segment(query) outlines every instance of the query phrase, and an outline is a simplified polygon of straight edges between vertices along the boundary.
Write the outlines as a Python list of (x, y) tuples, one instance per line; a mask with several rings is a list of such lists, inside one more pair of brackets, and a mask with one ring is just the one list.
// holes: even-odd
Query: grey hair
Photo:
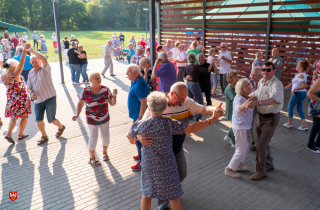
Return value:
[(163, 61), (167, 61), (167, 54), (164, 52), (160, 52), (158, 55), (158, 57), (162, 59)]
[(262, 71), (261, 68), (257, 67), (254, 67), (252, 70), (252, 71), (256, 69), (257, 70), (259, 75), (261, 76), (262, 75)]
[(36, 55), (32, 55), (30, 58), (30, 62), (32, 62), (32, 59), (38, 59), (41, 63), (41, 59), (39, 59)]
[(131, 69), (132, 73), (135, 72), (139, 75), (140, 75), (140, 67), (138, 65), (134, 64), (131, 64), (127, 67)]
[(72, 43), (71, 41), (71, 46), (77, 46), (77, 44), (74, 40)]
[(184, 50), (185, 48), (184, 44), (180, 44), (179, 47), (182, 47)]
[(258, 52), (256, 53), (256, 57), (257, 59), (259, 55), (262, 55), (262, 52)]
[(142, 68), (144, 68), (147, 63), (150, 63), (150, 59), (146, 57), (142, 57), (139, 61), (139, 66)]
[(24, 49), (23, 47), (19, 46), (16, 48), (16, 50), (18, 53), (22, 53)]
[(75, 36), (73, 35), (70, 36), (75, 38)]
[(13, 67), (17, 67), (19, 64), (19, 62), (17, 60), (13, 59), (9, 59), (5, 62), (10, 66), (7, 68), (5, 68), (5, 73), (9, 72), (11, 68), (12, 69)]
[(196, 59), (196, 55), (194, 53), (190, 53), (187, 58), (189, 63), (195, 63)]
[(82, 48), (80, 47), (84, 48), (83, 44), (79, 44), (78, 47), (78, 48)]
[(227, 47), (227, 44), (223, 42), (219, 45), (222, 46), (223, 46), (223, 45)]
[(162, 114), (167, 107), (168, 103), (168, 100), (165, 94), (160, 92), (152, 92), (147, 98), (147, 103), (148, 107), (151, 111), (153, 114), (157, 115)]
[(129, 48), (130, 45), (133, 46), (132, 42), (131, 44), (130, 42), (128, 45)]
[(198, 60), (200, 55), (201, 56), (205, 57), (203, 53), (199, 53), (197, 56), (197, 58)]
[(246, 83), (250, 84), (250, 82), (248, 78), (244, 78), (240, 79), (236, 84), (235, 89), (236, 94), (239, 95), (243, 94), (243, 89), (242, 91), (245, 82), (248, 82)]
[(171, 92), (175, 91), (178, 92), (182, 89), (184, 88), (188, 90), (188, 89), (187, 85), (183, 82), (177, 82), (175, 83), (171, 86), (170, 91)]

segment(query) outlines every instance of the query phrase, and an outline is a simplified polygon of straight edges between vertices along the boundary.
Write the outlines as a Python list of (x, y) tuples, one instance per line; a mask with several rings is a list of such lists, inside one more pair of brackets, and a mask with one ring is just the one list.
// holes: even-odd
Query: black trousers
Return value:
[(307, 146), (313, 148), (314, 148), (314, 146), (320, 147), (320, 118), (316, 117), (313, 117), (313, 125), (309, 136), (309, 140)]

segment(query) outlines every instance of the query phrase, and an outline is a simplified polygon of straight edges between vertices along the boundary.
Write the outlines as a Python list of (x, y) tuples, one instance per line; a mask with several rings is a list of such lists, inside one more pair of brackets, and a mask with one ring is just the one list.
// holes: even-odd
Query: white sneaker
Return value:
[(220, 98), (225, 99), (225, 96), (224, 95)]
[(76, 85), (78, 83), (72, 82), (72, 85)]
[(216, 96), (221, 96), (225, 95), (221, 93)]
[(231, 147), (234, 148), (235, 148), (235, 144), (234, 146), (231, 142)]

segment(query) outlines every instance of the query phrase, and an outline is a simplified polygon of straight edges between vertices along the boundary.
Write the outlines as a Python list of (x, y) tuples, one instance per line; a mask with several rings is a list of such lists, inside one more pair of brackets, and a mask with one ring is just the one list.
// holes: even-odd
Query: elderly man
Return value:
[(134, 50), (136, 50), (136, 41), (134, 35), (132, 35), (130, 41), (129, 39), (129, 43), (132, 43)]
[(253, 61), (252, 65), (252, 69), (256, 68), (254, 67), (262, 68), (263, 64), (262, 57), (263, 59), (263, 53), (261, 52), (257, 52), (256, 55), (256, 59)]
[(35, 104), (34, 107), (37, 126), (40, 131), (42, 135), (40, 140), (38, 141), (38, 145), (42, 144), (49, 140), (45, 129), (44, 116), (45, 111), (48, 122), (53, 124), (58, 127), (58, 132), (56, 133), (56, 137), (60, 137), (63, 133), (65, 129), (65, 126), (61, 124), (59, 120), (55, 118), (56, 112), (56, 92), (53, 83), (51, 75), (51, 68), (47, 60), (42, 54), (35, 51), (36, 50), (31, 49), (30, 52), (34, 54), (31, 58), (31, 63), (33, 68), (29, 74), (29, 78), (27, 84), (27, 90), (33, 100)]
[(24, 31), (23, 34), (22, 38), (26, 41), (28, 41), (28, 37)]
[(35, 43), (37, 46), (37, 51), (38, 49), (38, 38), (39, 38), (35, 30), (32, 35), (33, 43), (33, 48), (35, 48)]
[(67, 54), (69, 62), (69, 67), (71, 71), (71, 77), (73, 86), (74, 85), (78, 85), (80, 84), (79, 82), (81, 70), (80, 65), (80, 61), (77, 47), (77, 43), (75, 42), (71, 42), (72, 48), (68, 50)]
[(110, 69), (110, 76), (117, 76), (113, 74), (113, 63), (112, 61), (113, 51), (119, 50), (121, 48), (116, 48), (112, 47), (112, 42), (113, 41), (109, 40), (108, 41), (104, 48), (104, 62), (105, 66), (101, 73), (102, 76), (105, 77), (105, 74), (109, 67)]
[[(165, 52), (161, 52), (160, 54), (159, 52), (158, 58), (156, 61), (152, 72), (151, 79), (157, 79), (155, 78), (159, 77), (159, 92), (169, 93), (171, 87), (176, 81), (176, 70), (174, 64), (173, 64), (168, 60), (167, 55)], [(160, 68), (157, 70), (156, 70), (159, 64), (161, 64)]]
[(217, 64), (219, 64), (220, 70), (220, 84), (222, 93), (220, 94), (221, 98), (225, 98), (224, 94), (225, 88), (226, 88), (228, 84), (227, 80), (226, 75), (231, 69), (232, 58), (231, 54), (227, 49), (227, 44), (225, 43), (221, 43), (220, 48), (221, 46), (221, 51), (218, 56), (216, 63)]
[[(250, 83), (252, 91), (253, 92), (257, 90), (257, 87), (262, 75), (262, 71), (261, 68), (257, 67), (254, 67), (251, 72), (250, 78)], [(259, 116), (257, 110), (257, 109), (255, 106), (254, 113), (253, 122), (251, 130), (251, 135), (253, 142), (254, 143), (256, 144), (258, 140), (257, 128), (259, 123)], [(254, 146), (249, 149), (252, 151), (256, 151), (256, 146)]]
[(124, 46), (125, 37), (122, 33), (121, 31), (119, 37), (121, 47), (123, 48)]
[(187, 54), (184, 49), (185, 49), (185, 46), (182, 44), (180, 44), (178, 48), (179, 52), (179, 54), (176, 60), (174, 60), (176, 63), (178, 69), (178, 73), (177, 78), (176, 77), (177, 82), (181, 82), (185, 81), (183, 79), (185, 74), (186, 68), (187, 62), (188, 64), (187, 58)]
[(272, 51), (272, 56), (268, 61), (273, 63), (275, 66), (275, 75), (274, 75), (280, 82), (281, 80), (282, 74), (282, 70), (283, 60), (279, 55), (279, 50), (278, 48), (274, 48)]
[(11, 50), (12, 52), (11, 57), (13, 58), (15, 56), (16, 48), (18, 44), (19, 43), (18, 38), (17, 39), (14, 35), (13, 38), (11, 40), (12, 47)]
[[(211, 106), (204, 107), (188, 97), (188, 88), (186, 84), (182, 82), (177, 82), (171, 86), (170, 92), (167, 94), (168, 102), (168, 106), (164, 112), (163, 111), (163, 116), (167, 116), (177, 120), (184, 123), (189, 123), (189, 116), (194, 115), (200, 114), (207, 115), (213, 115), (213, 113), (216, 108)], [(174, 153), (176, 157), (180, 180), (182, 182), (186, 178), (187, 174), (187, 166), (183, 148), (183, 144), (186, 136), (186, 134), (182, 135), (174, 135), (172, 145)], [(138, 135), (138, 140), (144, 145), (148, 145), (152, 144), (152, 140), (150, 136)], [(158, 200), (158, 206), (160, 210), (169, 209), (169, 201)], [(146, 110), (143, 119), (151, 117), (149, 110)]]
[[(175, 47), (170, 44), (172, 43), (170, 39), (168, 39), (166, 45), (163, 46), (163, 48), (164, 52), (169, 53), (171, 50), (172, 49)], [(172, 57), (172, 53), (170, 54), (168, 54), (168, 58), (171, 58)]]
[[(30, 56), (28, 55), (26, 55), (25, 63), (24, 64), (23, 71), (21, 72), (21, 76), (23, 76), (25, 80), (25, 82), (27, 82), (29, 73), (32, 68), (32, 65), (30, 63)], [(24, 47), (18, 46), (17, 49), (17, 56), (14, 57), (14, 59), (18, 61), (19, 63), (24, 49), (22, 48)]]
[(75, 36), (73, 35), (71, 35), (71, 39), (70, 42), (76, 42), (77, 46), (79, 43), (79, 42), (76, 38), (75, 40)]
[(144, 56), (143, 55), (144, 50), (142, 45), (138, 45), (136, 49), (136, 54), (131, 57), (131, 59), (130, 63), (135, 64), (139, 66), (139, 61), (142, 57), (146, 57)]
[[(149, 93), (149, 88), (147, 83), (145, 79), (141, 76), (140, 75), (140, 69), (138, 65), (134, 64), (130, 64), (127, 69), (127, 72), (128, 78), (131, 82), (131, 87), (129, 91), (128, 98), (128, 103), (129, 117), (134, 120), (132, 121), (134, 122), (137, 120), (141, 120), (146, 110), (147, 103), (147, 99), (146, 99)], [(138, 151), (138, 155), (136, 155), (132, 158), (140, 160), (137, 164), (132, 166), (132, 170), (141, 170), (141, 143), (138, 141), (135, 143)]]
[(269, 62), (265, 62), (263, 66), (262, 73), (262, 78), (259, 83), (257, 89), (249, 96), (252, 96), (247, 106), (250, 108), (256, 107), (259, 114), (259, 120), (260, 122), (257, 129), (258, 137), (258, 141), (256, 145), (256, 173), (249, 178), (252, 180), (259, 180), (267, 176), (266, 171), (274, 169), (273, 159), (271, 155), (269, 144), (279, 123), (280, 119), (280, 111), (282, 110), (284, 101), (284, 95), (283, 86), (281, 82), (274, 76), (276, 72), (274, 63)]

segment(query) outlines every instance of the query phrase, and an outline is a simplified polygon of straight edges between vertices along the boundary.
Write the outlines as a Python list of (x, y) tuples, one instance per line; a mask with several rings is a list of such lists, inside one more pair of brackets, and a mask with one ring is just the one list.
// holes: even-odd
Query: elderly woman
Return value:
[(253, 116), (253, 106), (250, 108), (248, 105), (249, 100), (249, 95), (251, 92), (251, 87), (250, 82), (247, 78), (243, 78), (237, 82), (235, 89), (237, 95), (235, 97), (233, 101), (233, 110), (232, 123), (232, 127), (235, 137), (235, 152), (229, 164), (225, 169), (225, 174), (234, 178), (239, 178), (240, 174), (236, 173), (236, 171), (247, 171), (247, 168), (241, 164), (245, 159), (246, 155), (250, 148), (252, 140), (250, 134), (250, 130), (252, 126)]
[[(226, 116), (225, 114), (226, 119), (232, 122), (233, 105), (233, 101), (236, 95), (235, 88), (236, 85), (238, 81), (238, 75), (237, 71), (230, 71), (227, 73), (227, 77), (226, 77), (229, 84), (226, 88), (225, 90), (226, 102)], [(224, 140), (228, 140), (232, 147), (234, 147), (235, 143), (235, 138), (233, 133), (232, 126), (229, 130), (228, 134), (224, 137)]]
[[(192, 53), (188, 55), (188, 62), (191, 63), (187, 66), (186, 67), (186, 71), (185, 73), (187, 77), (188, 95), (188, 97), (192, 99), (195, 98), (196, 102), (202, 105), (203, 103), (203, 98), (200, 85), (199, 82), (199, 78), (201, 71), (202, 73), (206, 73), (210, 72), (210, 70), (199, 65), (195, 65), (196, 57), (197, 56), (193, 53)], [(202, 117), (202, 116), (203, 115), (199, 114), (195, 116), (195, 118), (198, 122)]]
[(220, 109), (216, 109), (212, 117), (204, 121), (188, 125), (172, 119), (162, 117), (163, 112), (167, 108), (168, 100), (164, 93), (154, 92), (147, 97), (147, 105), (152, 114), (152, 117), (144, 120), (136, 121), (132, 126), (127, 137), (133, 144), (138, 134), (145, 134), (152, 137), (153, 143), (149, 146), (142, 146), (142, 163), (141, 186), (142, 193), (141, 206), (141, 210), (150, 210), (152, 197), (163, 200), (170, 200), (172, 209), (175, 210), (181, 210), (180, 198), (183, 193), (179, 176), (176, 159), (172, 147), (173, 135), (182, 135), (186, 133), (192, 133), (201, 130), (217, 121), (222, 116), (222, 112)]
[(2, 53), (3, 57), (3, 62), (5, 63), (10, 57), (10, 51), (12, 47), (10, 45), (7, 39), (2, 39), (3, 47)]
[(45, 56), (48, 50), (46, 45), (46, 41), (44, 37), (42, 35), (40, 36), (41, 46), (41, 52), (44, 52), (45, 54)]
[(286, 86), (284, 90), (291, 88), (291, 97), (288, 104), (288, 122), (282, 125), (287, 128), (293, 128), (293, 110), (296, 105), (297, 105), (297, 110), (301, 119), (302, 123), (301, 127), (296, 128), (301, 131), (307, 131), (308, 129), (305, 118), (305, 116), (302, 109), (303, 107), (303, 103), (305, 99), (307, 94), (306, 90), (307, 86), (307, 76), (306, 72), (309, 71), (310, 66), (310, 62), (306, 60), (302, 60), (300, 61), (299, 61), (296, 67), (297, 72), (298, 72), (292, 80), (292, 83)]
[[(195, 42), (192, 42), (191, 47), (190, 45), (191, 49), (187, 51), (187, 53), (188, 55), (192, 53), (193, 53), (197, 56), (200, 52), (201, 54), (201, 51), (197, 50), (197, 45), (198, 47), (197, 41), (193, 41)], [(196, 59), (195, 64), (198, 64), (198, 62)]]
[(128, 49), (123, 49), (124, 54), (126, 54), (127, 58), (128, 64), (130, 64), (131, 59), (134, 54), (135, 56), (135, 51), (133, 47), (133, 44), (131, 43), (128, 44)]
[(89, 164), (96, 165), (101, 165), (101, 163), (96, 160), (95, 153), (96, 144), (97, 144), (99, 129), (101, 135), (103, 150), (103, 160), (105, 161), (109, 160), (107, 152), (108, 146), (110, 141), (109, 126), (109, 121), (110, 119), (108, 105), (114, 106), (116, 103), (116, 99), (117, 91), (118, 90), (114, 89), (112, 94), (108, 87), (101, 85), (101, 78), (100, 73), (96, 72), (90, 74), (89, 78), (91, 85), (84, 88), (81, 94), (77, 107), (76, 115), (71, 118), (74, 122), (79, 116), (84, 105), (86, 105), (86, 120), (88, 125), (89, 131), (89, 141), (88, 145), (90, 157)]
[(56, 33), (53, 33), (51, 39), (53, 42), (54, 51), (55, 50), (57, 50), (57, 40), (58, 42), (57, 38)]
[[(114, 48), (119, 48), (120, 46), (120, 39), (119, 41), (118, 36), (113, 37), (115, 38), (112, 43)], [(116, 60), (120, 59), (120, 55), (121, 55), (120, 49), (113, 51), (113, 55), (116, 59)]]
[(310, 114), (312, 114), (313, 118), (313, 124), (312, 128), (310, 132), (309, 139), (306, 148), (307, 149), (315, 153), (320, 153), (320, 79), (319, 79), (315, 81), (315, 82), (311, 87), (308, 92), (308, 96), (311, 100), (311, 105), (312, 105), (309, 109)]
[(15, 143), (12, 137), (12, 132), (16, 123), (18, 118), (21, 118), (19, 131), (18, 138), (20, 140), (29, 136), (23, 133), (27, 123), (28, 115), (31, 114), (31, 104), (29, 96), (26, 88), (24, 79), (21, 75), (26, 57), (26, 51), (31, 48), (31, 44), (27, 44), (23, 50), (22, 55), (20, 59), (20, 64), (17, 60), (11, 59), (7, 60), (3, 66), (5, 69), (5, 73), (1, 75), (2, 81), (6, 87), (7, 91), (7, 101), (5, 113), (5, 117), (10, 117), (10, 121), (7, 136), (6, 134), (5, 139), (9, 142), (15, 145)]
[(151, 63), (150, 59), (146, 57), (142, 57), (139, 61), (139, 65), (143, 70), (139, 71), (141, 72), (141, 76), (143, 76), (145, 80), (146, 80), (148, 84), (149, 90), (151, 92), (156, 90), (156, 81), (153, 79), (151, 79), (152, 70), (151, 69)]
[(88, 66), (86, 51), (82, 50), (84, 49), (84, 46), (81, 44), (78, 45), (79, 52), (79, 56), (78, 56), (80, 60), (80, 64), (81, 74), (83, 79), (83, 83), (89, 83), (89, 81), (87, 73), (87, 64)]

